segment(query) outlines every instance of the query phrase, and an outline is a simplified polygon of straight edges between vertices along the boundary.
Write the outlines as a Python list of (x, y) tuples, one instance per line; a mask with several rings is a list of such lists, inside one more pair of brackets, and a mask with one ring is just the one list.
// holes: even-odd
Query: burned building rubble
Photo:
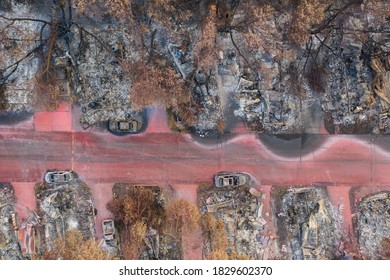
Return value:
[[(388, 100), (386, 96), (390, 87), (386, 83), (385, 72), (389, 71), (388, 62), (388, 52), (390, 48), (390, 37), (385, 33), (370, 30), (385, 30), (388, 24), (385, 14), (374, 12), (378, 9), (389, 10), (389, 3), (377, 2), (373, 8), (373, 3), (367, 3), (359, 7), (351, 8), (354, 12), (343, 18), (338, 19), (335, 23), (343, 28), (330, 30), (328, 36), (316, 36), (313, 50), (319, 53), (318, 62), (319, 68), (318, 75), (324, 83), (323, 93), (321, 97), (322, 108), (324, 112), (324, 124), (329, 133), (355, 134), (376, 133), (388, 133)], [(369, 29), (368, 33), (362, 32)]]
[(262, 91), (259, 87), (259, 81), (251, 81), (241, 78), (235, 96), (238, 103), (238, 109), (235, 110), (235, 115), (243, 119), (247, 125), (252, 131), (268, 133), (302, 133), (302, 120), (299, 96), (281, 91), (273, 90)]
[[(196, 119), (192, 124), (185, 123), (189, 130), (199, 134), (203, 136), (208, 134), (211, 131), (216, 131), (223, 132), (223, 112), (221, 107), (220, 94), (217, 82), (217, 72), (213, 69), (209, 70), (206, 72), (196, 68), (193, 58), (192, 49), (183, 49), (179, 46), (175, 44), (168, 44), (168, 50), (174, 65), (181, 77), (189, 86), (189, 90), (191, 90), (191, 102), (189, 103), (190, 109), (195, 114)], [(184, 117), (177, 113), (177, 120), (180, 120)]]
[[(276, 244), (274, 238), (268, 234), (268, 226), (266, 221), (263, 217), (263, 204), (262, 200), (263, 194), (254, 189), (250, 190), (248, 186), (222, 188), (210, 187), (198, 191), (198, 198), (200, 205), (200, 210), (202, 214), (211, 213), (215, 219), (223, 222), (229, 246), (226, 250), (230, 256), (233, 252), (240, 256), (245, 256), (251, 259), (276, 259)], [(211, 253), (211, 240), (204, 240), (204, 246), (203, 250), (206, 257)]]
[(388, 133), (390, 128), (390, 80), (390, 55), (381, 55), (371, 60), (371, 66), (375, 72), (374, 78), (372, 83), (373, 91), (379, 99), (378, 106), (380, 106), (379, 116), (378, 121), (379, 123), (378, 128), (375, 132)]
[[(352, 34), (342, 34), (341, 31), (334, 31), (331, 36), (330, 49), (324, 50), (324, 55), (323, 59), (324, 71), (318, 75), (324, 75), (328, 73), (326, 80), (327, 88), (326, 86), (325, 93), (322, 97), (322, 106), (325, 116), (325, 128), (331, 133), (355, 133), (359, 134), (376, 132), (379, 133), (378, 127), (379, 118), (378, 114), (381, 110), (374, 93), (371, 88), (372, 72), (369, 59), (361, 54), (369, 51), (364, 49), (364, 43), (360, 41), (356, 41)], [(350, 27), (363, 24), (356, 18), (351, 20)], [(321, 46), (320, 42), (317, 43)]]
[[(39, 35), (44, 23), (35, 21), (13, 21), (8, 18), (28, 16), (45, 19), (34, 7), (21, 3), (12, 3), (11, 9), (0, 9), (2, 16), (0, 19), (0, 24), (2, 39), (0, 43), (1, 56), (0, 61), (0, 114), (7, 112), (30, 112), (34, 110), (33, 106), (34, 100), (34, 78), (42, 61), (36, 51), (39, 47)], [(2, 28), (6, 26), (11, 26), (11, 28)], [(24, 37), (26, 40), (19, 39)]]
[(87, 27), (100, 40), (101, 44), (97, 43), (95, 38), (89, 36), (81, 37), (76, 37), (73, 44), (82, 46), (79, 50), (77, 65), (79, 88), (78, 86), (77, 91), (80, 96), (79, 102), (82, 108), (82, 115), (80, 121), (82, 127), (92, 126), (111, 119), (124, 119), (132, 112), (129, 95), (131, 83), (129, 79), (123, 72), (120, 61), (131, 54), (130, 50), (126, 48), (130, 43), (131, 39), (129, 34), (124, 31), (120, 31), (114, 27), (108, 24), (104, 25), (99, 24), (97, 29), (95, 24), (92, 24)]
[[(139, 62), (142, 55), (147, 53), (144, 64), (162, 67), (174, 65), (177, 70), (177, 79), (184, 79), (192, 101), (181, 104), (175, 115), (177, 122), (181, 124), (191, 115), (189, 126), (204, 135), (208, 131), (224, 131), (228, 116), (224, 113), (228, 106), (235, 106), (234, 115), (244, 121), (251, 131), (280, 134), (288, 133), (319, 132), (323, 125), (329, 133), (387, 133), (389, 129), (389, 43), (386, 12), (378, 14), (378, 10), (389, 11), (388, 1), (366, 1), (360, 5), (341, 7), (341, 3), (335, 3), (335, 9), (325, 9), (324, 20), (332, 20), (321, 27), (311, 29), (307, 42), (299, 44), (289, 41), (289, 28), (294, 12), (271, 9), (257, 19), (248, 18), (248, 3), (229, 2), (210, 5), (191, 3), (191, 9), (184, 8), (185, 14), (194, 8), (193, 17), (170, 17), (169, 24), (150, 15), (145, 3), (137, 1), (134, 12), (140, 25), (137, 30), (133, 30), (134, 26), (108, 15), (94, 18), (73, 6), (73, 12), (61, 12), (61, 4), (48, 5), (50, 1), (26, 2), (7, 0), (7, 4), (0, 7), (4, 16), (0, 20), (4, 35), (8, 39), (2, 41), (0, 65), (0, 112), (17, 111), (33, 111), (53, 102), (52, 110), (63, 100), (73, 102), (81, 106), (81, 124), (84, 129), (113, 119), (124, 119), (140, 109), (133, 106), (131, 93), (132, 85), (131, 63)], [(215, 45), (211, 51), (216, 55), (208, 73), (199, 73), (196, 60), (207, 60), (207, 57), (194, 58), (195, 44), (200, 41), (202, 25), (197, 20), (210, 12), (215, 16)], [(251, 32), (245, 35), (246, 28), (240, 27), (242, 23), (255, 24), (259, 34)], [(12, 20), (12, 18), (27, 18), (27, 14), (32, 20)], [(235, 83), (235, 91), (226, 84)], [(344, 10), (339, 15), (337, 9)]]
[(199, 109), (197, 116), (197, 120), (193, 127), (199, 134), (204, 134), (210, 131), (214, 131), (219, 130), (219, 132), (223, 132), (223, 117), (221, 108), (220, 99), (218, 92), (216, 79), (216, 75), (215, 71), (211, 71), (207, 77), (204, 73), (198, 71), (195, 75), (195, 80), (196, 84), (194, 88), (194, 93), (196, 102)]
[(80, 231), (85, 239), (95, 238), (95, 212), (90, 189), (87, 185), (77, 178), (73, 178), (71, 181), (52, 184), (46, 182), (36, 184), (35, 189), (36, 197), (37, 201), (38, 213), (42, 220), (40, 227), (38, 229), (39, 234), (42, 241), (41, 252), (51, 248), (56, 239), (64, 236), (68, 230), (75, 230)]
[(380, 259), (381, 242), (385, 239), (390, 237), (390, 191), (383, 191), (381, 192), (372, 194), (364, 197), (357, 203), (356, 208), (357, 212), (354, 218), (354, 224), (358, 243), (363, 257), (369, 259)]
[(335, 222), (335, 214), (330, 203), (325, 190), (321, 188), (309, 187), (299, 187), (297, 188), (288, 188), (285, 192), (278, 195), (274, 195), (275, 217), (279, 247), (281, 252), (281, 258), (286, 259), (334, 259), (337, 255), (336, 241), (340, 238)]
[(0, 183), (0, 260), (19, 260), (24, 259), (19, 243), (18, 236), (19, 224), (17, 219), (17, 215), (16, 211), (14, 207), (15, 201), (15, 196), (13, 188), (11, 184), (7, 183)]

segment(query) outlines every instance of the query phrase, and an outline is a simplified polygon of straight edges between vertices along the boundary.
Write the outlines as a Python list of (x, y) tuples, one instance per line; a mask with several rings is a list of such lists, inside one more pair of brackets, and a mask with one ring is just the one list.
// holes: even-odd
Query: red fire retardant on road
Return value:
[[(197, 186), (202, 183), (212, 183), (213, 175), (220, 171), (239, 171), (249, 173), (256, 184), (265, 194), (263, 217), (271, 224), (271, 216), (265, 217), (265, 212), (271, 212), (269, 200), (271, 185), (287, 185), (310, 184), (318, 182), (327, 187), (334, 206), (339, 207), (344, 216), (344, 229), (351, 228), (351, 206), (355, 201), (349, 201), (350, 186), (368, 186), (368, 190), (376, 191), (370, 187), (390, 185), (390, 152), (384, 149), (376, 143), (376, 139), (337, 135), (329, 135), (321, 145), (311, 152), (293, 157), (285, 157), (270, 150), (253, 134), (244, 131), (243, 127), (238, 128), (239, 134), (231, 134), (229, 140), (219, 140), (213, 144), (201, 144), (195, 141), (188, 135), (183, 135), (170, 132), (166, 124), (166, 115), (163, 109), (153, 109), (148, 111), (149, 121), (147, 131), (141, 134), (118, 137), (101, 130), (97, 132), (87, 132), (72, 128), (71, 107), (64, 105), (55, 112), (40, 112), (35, 114), (34, 120), (35, 130), (0, 126), (0, 181), (13, 183), (18, 203), (33, 210), (36, 206), (33, 188), (34, 184), (41, 181), (45, 172), (49, 169), (72, 169), (91, 187), (97, 212), (96, 227), (98, 237), (102, 237), (101, 221), (112, 216), (106, 209), (106, 204), (112, 197), (112, 186), (117, 182), (127, 182), (143, 184), (171, 185), (177, 192), (178, 197), (184, 197), (195, 204)], [(186, 254), (186, 258), (201, 258), (201, 247), (194, 243)], [(190, 243), (200, 236), (194, 231), (194, 235), (189, 237)], [(21, 217), (27, 217), (23, 210), (17, 210)], [(73, 121), (73, 126), (77, 126), (77, 122)]]
[(34, 125), (36, 131), (66, 131), (68, 132), (72, 130), (72, 112), (71, 105), (65, 103), (61, 103), (59, 107), (56, 111), (50, 112), (39, 112), (35, 113), (34, 118)]

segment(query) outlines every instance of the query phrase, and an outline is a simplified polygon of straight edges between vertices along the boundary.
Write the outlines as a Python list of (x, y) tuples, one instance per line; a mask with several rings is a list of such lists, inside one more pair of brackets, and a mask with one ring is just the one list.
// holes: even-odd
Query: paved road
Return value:
[[(310, 135), (284, 140), (264, 135), (260, 136), (246, 132), (242, 127), (235, 129), (241, 133), (233, 133), (218, 139), (203, 139), (171, 133), (166, 126), (165, 116), (161, 110), (150, 112), (148, 129), (142, 134), (117, 137), (98, 129), (93, 132), (84, 132), (77, 128), (77, 122), (73, 123), (72, 129), (63, 132), (47, 131), (36, 131), (31, 121), (16, 127), (0, 126), (0, 181), (13, 182), (18, 203), (33, 210), (36, 206), (33, 188), (34, 183), (41, 181), (47, 169), (73, 169), (92, 189), (95, 205), (98, 210), (96, 229), (98, 238), (102, 236), (101, 221), (111, 215), (104, 206), (111, 198), (111, 186), (117, 182), (128, 182), (144, 184), (172, 185), (179, 196), (196, 201), (196, 188), (199, 183), (211, 183), (215, 172), (239, 170), (251, 174), (256, 186), (261, 186), (268, 195), (264, 211), (270, 211), (269, 198), (270, 185), (281, 184), (303, 184), (320, 183), (329, 187), (331, 198), (333, 196), (336, 204), (349, 202), (349, 186), (354, 185), (373, 186), (390, 186), (390, 137)], [(350, 213), (345, 213), (347, 221), (350, 221)], [(27, 213), (20, 212), (22, 218)]]
[[(223, 170), (241, 170), (249, 173), (259, 182), (266, 184), (295, 183), (303, 184), (317, 182), (356, 184), (388, 184), (390, 180), (388, 173), (390, 165), (390, 153), (375, 142), (385, 140), (368, 137), (358, 138), (347, 136), (322, 136), (321, 143), (315, 143), (312, 150), (293, 141), (285, 141), (278, 152), (278, 142), (275, 148), (268, 143), (264, 143), (254, 134), (231, 135), (227, 138), (201, 143), (193, 140), (190, 135), (179, 135), (171, 133), (148, 133), (123, 137), (118, 137), (103, 133), (65, 132), (1, 131), (0, 146), (0, 181), (33, 182), (40, 181), (45, 171), (52, 168), (63, 169), (73, 168), (83, 180), (93, 183), (106, 183), (122, 181), (128, 181), (140, 183), (181, 184), (205, 182), (211, 179), (214, 173)], [(282, 155), (287, 150), (287, 156)]]

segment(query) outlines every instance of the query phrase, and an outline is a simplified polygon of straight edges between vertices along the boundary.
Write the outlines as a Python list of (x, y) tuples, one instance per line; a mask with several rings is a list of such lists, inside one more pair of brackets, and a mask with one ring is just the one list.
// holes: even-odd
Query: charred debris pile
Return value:
[(148, 106), (163, 106), (168, 110), (171, 128), (180, 131), (192, 131), (205, 135), (209, 132), (227, 132), (237, 120), (242, 120), (251, 131), (275, 134), (318, 133), (323, 127), (330, 133), (387, 133), (389, 128), (389, 42), (388, 17), (390, 5), (387, 1), (301, 1), (301, 6), (285, 1), (275, 3), (271, 1), (194, 1), (185, 5), (174, 5), (174, 1), (129, 1), (128, 10), (112, 1), (101, 0), (102, 6), (85, 5), (85, 1), (35, 1), (5, 0), (0, 6), (1, 45), (0, 80), (1, 112), (53, 109), (63, 100), (77, 104), (81, 107), (81, 125), (85, 128), (116, 120), (128, 120)]

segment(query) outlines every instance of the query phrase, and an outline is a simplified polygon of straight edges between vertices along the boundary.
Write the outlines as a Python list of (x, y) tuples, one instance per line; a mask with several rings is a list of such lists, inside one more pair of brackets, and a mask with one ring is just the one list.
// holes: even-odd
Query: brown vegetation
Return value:
[(187, 90), (183, 81), (176, 76), (175, 70), (171, 67), (148, 66), (141, 62), (137, 63), (123, 64), (123, 69), (126, 75), (132, 78), (133, 82), (130, 94), (133, 108), (140, 109), (146, 106), (162, 105), (167, 108), (171, 108), (176, 112), (182, 104), (187, 104), (190, 100), (190, 91)]
[(332, 2), (328, 0), (299, 0), (292, 15), (292, 19), (290, 27), (288, 31), (288, 38), (294, 43), (302, 44), (306, 42), (310, 36), (312, 28), (317, 25), (318, 25), (326, 18), (326, 14), (325, 10)]
[(380, 244), (379, 252), (381, 259), (388, 260), (390, 260), (390, 238), (386, 238), (382, 240)]
[(64, 86), (63, 87), (64, 81), (58, 80), (58, 73), (53, 73), (55, 71), (50, 71), (51, 73), (45, 73), (44, 75), (40, 75), (35, 77), (33, 83), (33, 104), (34, 109), (39, 110), (45, 110), (52, 111), (58, 108), (59, 105), (62, 98), (66, 96)]
[(165, 215), (163, 206), (157, 202), (155, 194), (152, 190), (142, 187), (133, 187), (129, 193), (122, 198), (115, 198), (107, 203), (107, 208), (114, 216), (118, 228), (121, 233), (122, 247), (122, 254), (124, 259), (138, 259), (143, 250), (143, 239), (146, 233), (149, 228), (154, 228), (159, 230)]
[(211, 252), (205, 257), (209, 260), (247, 260), (251, 259), (247, 256), (242, 254), (237, 254), (236, 250), (234, 249), (234, 245), (228, 242), (227, 235), (224, 222), (221, 220), (216, 220), (212, 213), (204, 213), (201, 218), (202, 231), (205, 242), (209, 242)]
[[(189, 22), (193, 22), (201, 24), (204, 18), (208, 11), (208, 4), (213, 1), (205, 0), (196, 1), (180, 0), (152, 0), (148, 2), (147, 9), (148, 15), (152, 17), (155, 21), (169, 29), (173, 34), (179, 34), (183, 32), (183, 26)], [(181, 24), (180, 28), (176, 27)]]
[(217, 251), (212, 251), (207, 257), (208, 260), (229, 260), (229, 257), (225, 250), (215, 250)]
[(199, 225), (200, 219), (200, 215), (198, 210), (196, 206), (184, 199), (180, 199), (174, 201), (167, 206), (167, 230), (178, 239), (182, 239), (183, 235), (187, 234), (191, 231), (195, 230)]
[(82, 236), (81, 232), (75, 231), (68, 231), (65, 235), (65, 237), (59, 238), (56, 240), (54, 246), (43, 254), (43, 259), (48, 260), (105, 260), (109, 259), (106, 253), (105, 253), (99, 249), (97, 243), (93, 239), (88, 240), (84, 240)]
[(144, 247), (143, 240), (147, 231), (147, 225), (142, 221), (136, 221), (131, 227), (123, 242), (122, 247), (123, 245), (123, 256), (127, 259), (139, 259), (139, 257), (143, 251)]
[(102, 12), (106, 11), (113, 16), (117, 17), (118, 19), (122, 19), (127, 18), (132, 15), (131, 11), (131, 7), (133, 0), (75, 0), (74, 3), (76, 6), (78, 11), (81, 12), (92, 11), (96, 13), (98, 11)]
[(206, 73), (210, 70), (216, 65), (217, 61), (217, 47), (216, 43), (217, 29), (216, 23), (215, 16), (210, 12), (206, 19), (201, 31), (201, 35), (199, 41), (195, 44), (194, 51), (194, 55), (195, 61), (197, 65), (202, 71)]
[(211, 252), (206, 256), (207, 259), (212, 260), (228, 260), (229, 257), (226, 251), (228, 244), (225, 228), (223, 221), (219, 220), (217, 221), (211, 213), (206, 213), (202, 216), (201, 221), (203, 237), (205, 241), (210, 243)]

